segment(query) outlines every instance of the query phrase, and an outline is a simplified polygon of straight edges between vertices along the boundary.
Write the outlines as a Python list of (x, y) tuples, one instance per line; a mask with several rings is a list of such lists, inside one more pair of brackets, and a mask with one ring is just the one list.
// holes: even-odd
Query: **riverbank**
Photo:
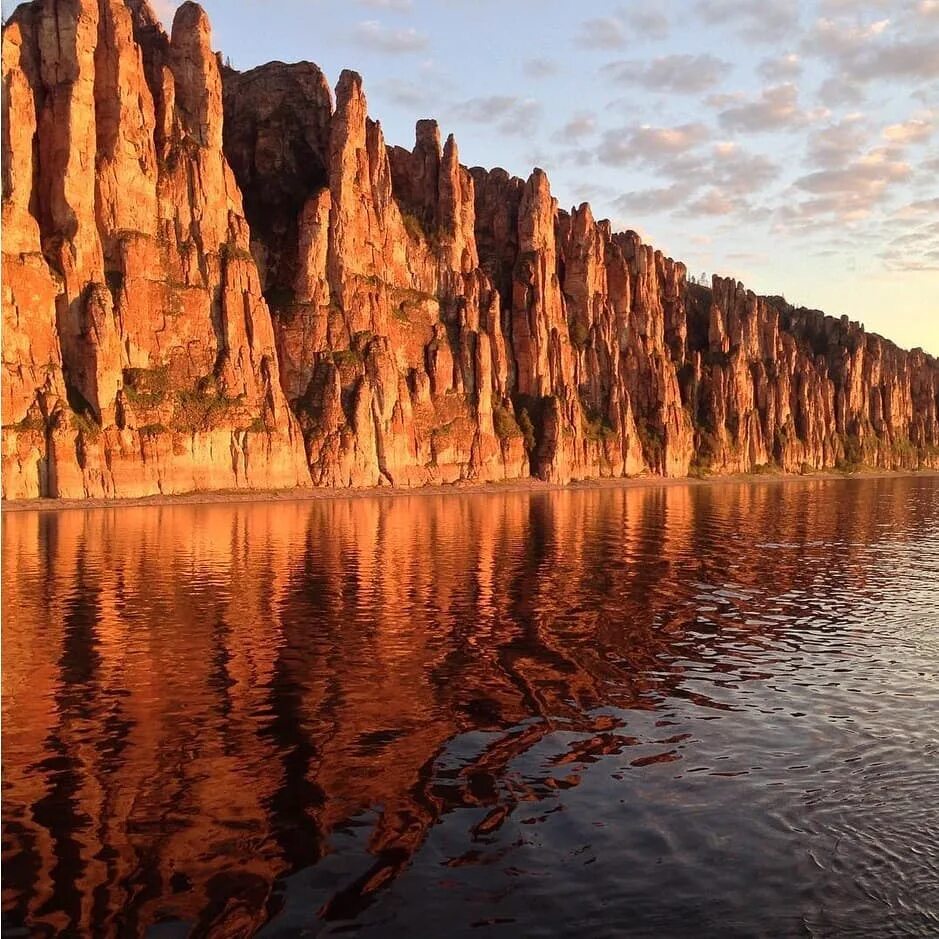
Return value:
[(939, 476), (939, 470), (872, 470), (850, 472), (822, 471), (806, 474), (762, 473), (717, 475), (702, 477), (667, 477), (649, 476), (581, 480), (563, 484), (549, 483), (534, 478), (482, 483), (469, 481), (409, 488), (392, 486), (355, 489), (327, 488), (301, 488), (274, 490), (236, 490), (202, 491), (171, 495), (160, 494), (131, 498), (97, 499), (59, 499), (51, 498), (3, 501), (0, 505), (2, 512), (44, 511), (173, 505), (196, 505), (203, 504), (310, 501), (356, 498), (390, 498), (404, 496), (435, 496), (451, 494), (467, 495), (518, 492), (548, 492), (590, 489), (689, 486), (711, 486), (745, 482), (786, 483), (826, 480), (893, 478), (921, 476)]

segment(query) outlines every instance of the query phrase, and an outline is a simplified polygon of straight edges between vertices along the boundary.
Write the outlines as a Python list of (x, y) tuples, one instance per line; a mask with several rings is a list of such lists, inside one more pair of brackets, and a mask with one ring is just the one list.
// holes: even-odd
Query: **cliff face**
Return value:
[(435, 122), (419, 121), (413, 150), (386, 146), (355, 72), (342, 73), (334, 100), (323, 74), (311, 63), (272, 63), (242, 74), (219, 66), (201, 8), (184, 3), (168, 38), (143, 0), (41, 0), (18, 9), (3, 32), (3, 480), (5, 497), (129, 495), (233, 487), (412, 485), (534, 476), (561, 482), (580, 477), (741, 471), (772, 463), (788, 471), (856, 463), (885, 467), (939, 466), (939, 363), (920, 351), (906, 352), (853, 324), (756, 296), (733, 281), (715, 278), (710, 289), (686, 283), (684, 266), (593, 217), (586, 203), (569, 213), (559, 210), (541, 169), (524, 182), (503, 171), (463, 168), (452, 136), (443, 145)]
[(300, 431), (282, 393), (272, 326), (253, 259), (239, 190), (222, 153), (222, 84), (205, 14), (194, 3), (181, 6), (168, 39), (145, 3), (116, 0), (47, 0), (17, 9), (3, 35), (3, 425), (4, 496), (120, 496), (246, 486), (295, 486), (308, 482)]

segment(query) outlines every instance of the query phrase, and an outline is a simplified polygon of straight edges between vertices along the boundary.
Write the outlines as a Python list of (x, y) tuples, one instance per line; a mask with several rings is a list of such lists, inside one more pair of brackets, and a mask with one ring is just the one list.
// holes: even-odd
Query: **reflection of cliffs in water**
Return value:
[[(335, 832), (368, 818), (370, 865), (332, 894), (323, 915), (347, 916), (406, 865), (436, 820), (458, 805), (488, 806), (471, 839), (485, 839), (521, 802), (541, 799), (578, 782), (577, 768), (605, 754), (636, 746), (636, 764), (671, 757), (667, 727), (658, 741), (629, 738), (608, 708), (655, 708), (666, 699), (685, 698), (717, 715), (728, 705), (684, 678), (690, 665), (706, 667), (715, 686), (746, 680), (787, 628), (773, 614), (783, 592), (812, 585), (814, 558), (842, 553), (845, 589), (866, 590), (849, 580), (852, 557), (879, 538), (870, 500), (888, 501), (893, 533), (916, 528), (919, 511), (912, 480), (858, 483), (804, 482), (476, 496), (373, 498), (285, 504), (152, 508), (7, 515), (3, 525), (5, 910), (33, 928), (131, 936), (164, 918), (198, 921), (212, 935), (243, 935), (267, 919), (280, 905), (274, 879), (323, 859)], [(508, 772), (509, 764), (536, 745), (553, 754), (532, 773)], [(483, 732), (456, 763), (447, 748), (470, 730)], [(450, 863), (473, 863), (472, 852)]]

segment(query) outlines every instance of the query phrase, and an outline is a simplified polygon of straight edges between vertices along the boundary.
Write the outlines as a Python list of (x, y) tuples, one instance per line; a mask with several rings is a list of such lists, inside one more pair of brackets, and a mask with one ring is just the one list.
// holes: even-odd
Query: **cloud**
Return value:
[(811, 193), (820, 194), (832, 194), (878, 198), (890, 183), (908, 178), (911, 170), (907, 163), (893, 159), (889, 152), (877, 148), (843, 167), (834, 167), (816, 171), (802, 177), (795, 182), (797, 186)]
[[(924, 8), (922, 2), (915, 10), (911, 4), (887, 4), (871, 0), (851, 4), (830, 0), (822, 4), (823, 10), (852, 16), (824, 16), (815, 21), (800, 45), (803, 52), (829, 68), (829, 73), (819, 89), (819, 98), (831, 107), (860, 103), (869, 84), (882, 81), (929, 82), (939, 78), (939, 17), (933, 17), (929, 4)], [(927, 88), (911, 89), (910, 94), (927, 95)], [(866, 18), (868, 14), (890, 13), (872, 21)]]
[(738, 201), (717, 188), (711, 188), (701, 196), (689, 204), (688, 209), (689, 215), (724, 216), (732, 214), (740, 207)]
[(843, 74), (836, 74), (825, 79), (819, 87), (818, 98), (821, 103), (830, 107), (861, 105), (866, 99), (864, 84)]
[(613, 201), (618, 192), (617, 188), (596, 182), (588, 182), (582, 185), (578, 179), (578, 191), (583, 198), (594, 202)]
[(863, 152), (870, 135), (869, 126), (862, 114), (854, 113), (848, 115), (840, 121), (832, 123), (810, 135), (808, 141), (807, 155), (810, 164), (825, 168), (842, 166), (851, 159), (859, 157)]
[(360, 5), (375, 9), (399, 12), (405, 12), (413, 9), (413, 0), (356, 0)]
[(888, 142), (902, 146), (912, 144), (925, 142), (931, 138), (935, 130), (935, 126), (930, 120), (916, 118), (900, 123), (891, 124), (884, 128), (882, 136)]
[(877, 11), (889, 9), (894, 0), (819, 0), (818, 11), (824, 17), (831, 17), (848, 14), (856, 16), (865, 15), (870, 11)]
[(784, 55), (764, 59), (759, 65), (757, 70), (761, 77), (772, 82), (779, 82), (798, 77), (802, 72), (802, 63), (800, 57), (797, 53), (789, 53)]
[(678, 145), (696, 146), (703, 138), (696, 129), (692, 131), (684, 130), (677, 136), (648, 135), (642, 141), (629, 140), (631, 158), (650, 167), (658, 174), (670, 178), (669, 184), (621, 194), (614, 204), (623, 212), (659, 212), (669, 210), (680, 216), (703, 216), (720, 217), (734, 215), (755, 223), (763, 218), (765, 211), (754, 209), (749, 198), (763, 190), (779, 176), (780, 168), (765, 155), (747, 152), (732, 142), (718, 142), (706, 152), (690, 153)]
[[(933, 223), (918, 227), (892, 239), (885, 247), (880, 256), (888, 270), (899, 271), (926, 271), (939, 270), (939, 224)], [(934, 213), (939, 207), (939, 200), (934, 200), (934, 204), (930, 208)]]
[(939, 155), (934, 156), (927, 156), (927, 158), (918, 163), (918, 169), (922, 172), (930, 174), (930, 181), (933, 182), (932, 177), (939, 174)]
[(729, 130), (748, 132), (758, 132), (783, 130), (804, 125), (810, 120), (811, 116), (799, 108), (797, 87), (790, 82), (763, 89), (757, 98), (726, 107), (718, 115), (718, 120), (721, 126)]
[(895, 42), (890, 45), (861, 56), (856, 65), (857, 72), (869, 81), (879, 78), (888, 79), (908, 78), (929, 80), (939, 78), (939, 40), (934, 35), (920, 38)]
[(684, 182), (675, 182), (670, 185), (625, 193), (617, 197), (613, 202), (616, 209), (627, 214), (631, 212), (648, 213), (674, 209), (686, 203), (694, 191), (694, 186)]
[(886, 18), (862, 25), (848, 24), (841, 20), (823, 18), (818, 20), (803, 42), (803, 51), (833, 65), (832, 77), (843, 86), (860, 85), (877, 80), (931, 80), (939, 77), (939, 38), (930, 24), (915, 26), (906, 25), (903, 30)]
[[(914, 201), (903, 206), (894, 213), (894, 218), (904, 221), (922, 216), (935, 217), (939, 217), (939, 196), (927, 199)], [(919, 236), (911, 233), (903, 237), (911, 239)]]
[(799, 27), (799, 0), (775, 0), (771, 3), (764, 0), (699, 0), (694, 9), (701, 20), (712, 26), (726, 26), (748, 39), (758, 42), (773, 42), (795, 33)]
[(592, 112), (580, 111), (575, 113), (555, 135), (555, 139), (561, 142), (572, 142), (595, 132), (597, 128), (596, 116)]
[(750, 264), (763, 264), (771, 261), (770, 256), (761, 252), (743, 251), (727, 253), (725, 257), (728, 261), (739, 262)]
[(907, 181), (911, 174), (911, 166), (896, 157), (891, 148), (875, 148), (848, 163), (811, 172), (796, 180), (786, 203), (779, 211), (780, 218), (786, 227), (817, 232), (829, 225), (849, 225), (868, 219), (873, 210), (886, 201), (894, 187)]
[(751, 197), (764, 191), (780, 174), (780, 167), (765, 154), (748, 152), (733, 142), (723, 141), (704, 148), (710, 134), (706, 125), (695, 123), (668, 127), (642, 127), (605, 133), (597, 153), (599, 161), (608, 165), (618, 166), (639, 164), (666, 180), (663, 185), (627, 192), (618, 197), (616, 204), (621, 211), (648, 212), (671, 210), (683, 216), (721, 216), (734, 214), (751, 222), (761, 221), (764, 210), (756, 210), (750, 202)]
[(576, 40), (577, 44), (585, 48), (599, 50), (620, 48), (626, 45), (627, 35), (623, 22), (618, 17), (600, 17), (589, 19), (581, 23), (580, 29)]
[[(588, 166), (596, 162), (596, 155), (593, 148), (584, 146), (573, 146), (571, 141), (567, 141), (567, 146), (558, 151), (540, 156), (538, 160), (528, 160), (529, 165), (548, 166), (555, 168), (566, 167), (572, 167), (580, 174)], [(582, 181), (583, 177), (579, 175), (574, 178), (577, 193), (582, 193), (585, 189)], [(558, 135), (553, 139), (558, 140)], [(617, 190), (613, 189), (614, 195)]]
[(454, 106), (451, 111), (455, 118), (477, 123), (492, 124), (503, 134), (517, 136), (524, 136), (535, 132), (541, 116), (541, 105), (533, 99), (504, 95), (495, 95), (470, 99)]
[(380, 83), (375, 93), (376, 97), (380, 96), (386, 98), (399, 105), (413, 109), (425, 106), (432, 100), (426, 84), (395, 78), (388, 78)]
[(575, 40), (577, 44), (584, 48), (595, 50), (617, 49), (625, 47), (630, 40), (634, 42), (639, 39), (656, 40), (665, 39), (669, 33), (669, 20), (664, 13), (638, 5), (632, 7), (618, 10), (615, 15), (595, 17), (584, 20), (581, 24)]
[(425, 35), (412, 28), (388, 29), (375, 20), (369, 20), (358, 24), (354, 30), (354, 36), (359, 43), (377, 51), (394, 54), (419, 52), (427, 48), (428, 40)]
[(672, 93), (698, 93), (714, 86), (731, 70), (731, 64), (710, 54), (674, 54), (647, 61), (623, 60), (610, 63), (601, 68), (601, 74), (619, 83), (638, 85), (653, 91)]
[(669, 34), (669, 20), (665, 14), (656, 10), (637, 6), (622, 14), (635, 33), (644, 37), (659, 40), (667, 38)]
[(704, 178), (715, 183), (726, 193), (734, 195), (747, 195), (761, 191), (779, 176), (780, 170), (779, 166), (764, 154), (747, 152), (732, 142), (722, 142), (715, 145), (710, 164), (704, 172)]
[(544, 58), (527, 59), (522, 66), (523, 72), (529, 77), (536, 79), (540, 79), (552, 76), (558, 73), (560, 70), (558, 63), (552, 59)]
[(803, 48), (807, 53), (821, 56), (826, 59), (837, 58), (843, 59), (855, 55), (867, 45), (882, 36), (890, 25), (890, 20), (885, 18), (863, 26), (857, 25), (848, 25), (841, 21), (829, 18), (819, 18), (803, 41)]
[(708, 127), (701, 123), (689, 123), (672, 127), (653, 127), (646, 125), (636, 128), (613, 129), (605, 132), (597, 152), (599, 160), (608, 165), (616, 166), (639, 161), (655, 161), (663, 159), (672, 159), (689, 151), (707, 139), (709, 135)]
[(885, 263), (887, 270), (907, 272), (914, 271), (932, 271), (939, 270), (939, 249), (924, 253), (923, 258), (912, 258), (892, 252), (885, 252), (880, 255)]

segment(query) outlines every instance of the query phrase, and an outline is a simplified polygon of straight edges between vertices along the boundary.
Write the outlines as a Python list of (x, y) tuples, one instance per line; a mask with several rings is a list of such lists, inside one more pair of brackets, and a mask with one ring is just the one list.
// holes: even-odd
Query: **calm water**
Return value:
[(939, 928), (939, 479), (759, 482), (721, 486), (345, 499), (322, 502), (131, 508), (6, 515), (3, 520), (3, 935), (290, 936), (932, 936)]

